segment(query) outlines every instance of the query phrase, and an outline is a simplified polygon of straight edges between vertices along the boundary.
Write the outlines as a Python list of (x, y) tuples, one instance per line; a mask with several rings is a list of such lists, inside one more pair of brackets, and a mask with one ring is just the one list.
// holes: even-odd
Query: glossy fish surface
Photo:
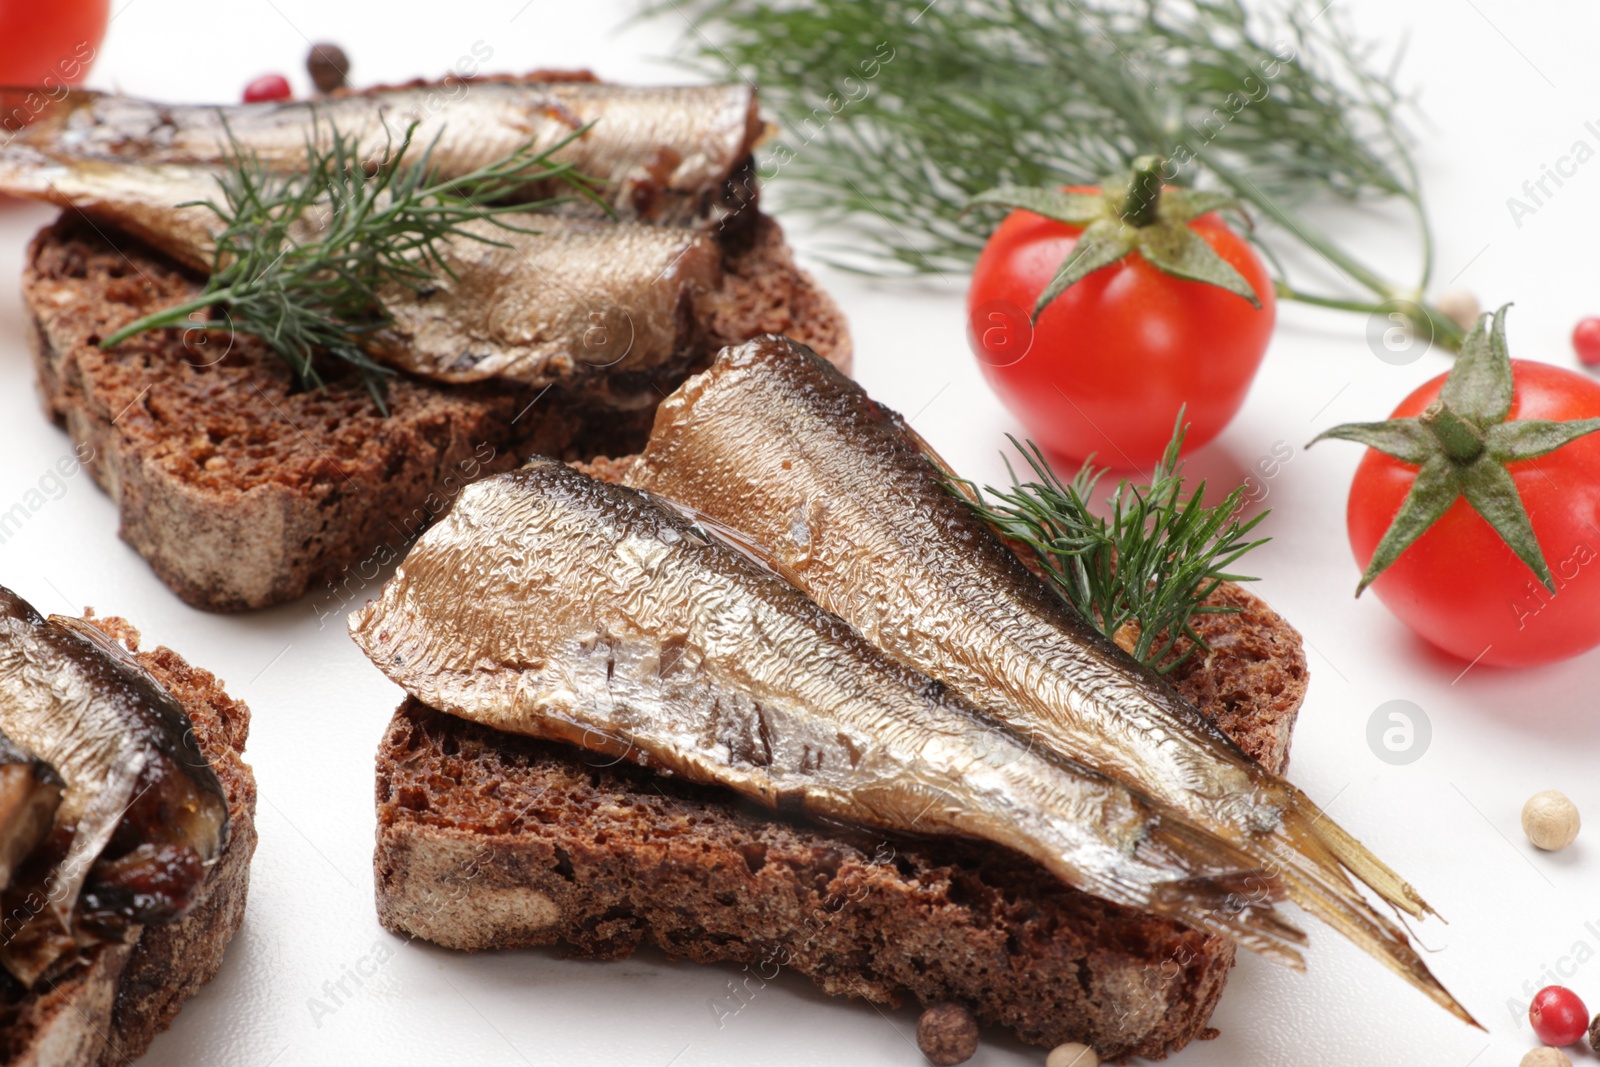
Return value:
[[(10, 144), (66, 162), (188, 166), (218, 164), (231, 156), (229, 137), (268, 167), (299, 170), (315, 118), (324, 139), (334, 127), (375, 153), (402, 139), (413, 122), (418, 146), (438, 141), (432, 159), (441, 177), (461, 176), (530, 144), (535, 151), (548, 149), (587, 126), (585, 134), (555, 152), (554, 161), (573, 163), (579, 172), (606, 183), (602, 194), (620, 216), (655, 224), (712, 225), (749, 195), (739, 176), (762, 129), (752, 86), (629, 87), (585, 81), (483, 80), (379, 89), (310, 101), (223, 105), (167, 104), (112, 94), (76, 90), (10, 138)], [(528, 199), (544, 199), (556, 191), (533, 184), (527, 191)]]
[(560, 740), (736, 791), (763, 804), (895, 830), (980, 837), (1028, 854), (1067, 883), (1114, 901), (1168, 915), (1295, 964), (1298, 934), (1273, 917), (1268, 883), (1238, 864), (1238, 856), (1127, 789), (1084, 769), (1044, 759), (938, 684), (892, 661), (787, 583), (650, 496), (597, 481), (555, 461), (535, 459), (527, 467), (467, 486), (447, 515), (420, 539), (378, 600), (350, 616), (352, 635), (374, 664), (409, 693), (432, 707), (507, 731)]
[(602, 393), (617, 407), (659, 402), (660, 394), (649, 388), (643, 396), (631, 397), (614, 380), (619, 373), (658, 370), (689, 353), (696, 303), (719, 288), (722, 277), (722, 254), (714, 241), (699, 231), (518, 213), (504, 218), (532, 232), (508, 232), (478, 221), (466, 226), (498, 244), (452, 238), (443, 251), (455, 277), (441, 276), (423, 290), (392, 284), (381, 294), (392, 323), (376, 341), (374, 358), (408, 372), (446, 382), (468, 382), (496, 378), (538, 387), (555, 383)]
[(207, 201), (221, 202), (220, 168), (210, 165), (162, 164), (135, 166), (101, 160), (58, 159), (21, 144), (0, 142), (0, 193), (19, 198), (39, 200), (82, 211), (100, 224), (111, 226), (145, 242), (195, 270), (206, 271), (212, 267), (215, 214), (202, 204)]
[(725, 350), (710, 369), (688, 380), (660, 406), (650, 440), (625, 477), (626, 483), (678, 501), (746, 543), (747, 548), (898, 661), (938, 679), (1043, 748), (1099, 771), (1171, 807), (1196, 825), (1249, 852), (1284, 881), (1290, 895), (1461, 1018), (1470, 1017), (1436, 980), (1399, 929), (1372, 909), (1345, 874), (1353, 871), (1392, 903), (1418, 914), (1426, 907), (1410, 888), (1289, 784), (1257, 765), (1159, 677), (1087, 624), (1013, 554), (969, 507), (946, 487), (947, 470), (899, 416), (875, 403), (856, 384), (802, 347), (782, 338), (767, 337)]
[[(217, 776), (195, 742), (191, 724), (181, 705), (118, 645), (86, 623), (57, 616), (45, 619), (13, 592), (0, 588), (0, 729), (14, 746), (50, 767), (62, 785), (42, 863), (30, 863), (26, 888), (30, 899), (47, 899), (18, 933), (8, 926), (0, 961), (25, 984), (32, 984), (81, 933), (80, 924), (116, 930), (130, 923), (173, 919), (185, 911), (227, 838), (227, 805)], [(7, 895), (7, 914), (15, 916), (15, 900)]]
[(62, 783), (54, 769), (0, 734), (0, 894), (8, 888), (17, 869), (42, 842), (50, 831), (62, 792)]
[[(371, 338), (369, 349), (375, 360), (408, 372), (446, 382), (470, 382), (496, 378), (536, 387), (557, 383), (588, 392), (594, 402), (626, 408), (660, 400), (653, 388), (628, 389), (625, 373), (662, 371), (688, 359), (697, 303), (716, 291), (722, 280), (721, 249), (703, 230), (591, 219), (539, 212), (501, 215), (504, 227), (476, 219), (461, 228), (485, 240), (456, 235), (440, 241), (440, 259), (449, 267), (424, 288), (391, 283), (379, 295), (391, 325)], [(155, 246), (186, 265), (205, 271), (212, 263), (215, 214), (198, 202), (220, 199), (217, 167), (180, 163), (133, 165), (95, 161), (58, 163), (0, 147), (0, 190), (70, 206)], [(316, 236), (318, 219), (305, 219), (301, 229), (307, 239)]]

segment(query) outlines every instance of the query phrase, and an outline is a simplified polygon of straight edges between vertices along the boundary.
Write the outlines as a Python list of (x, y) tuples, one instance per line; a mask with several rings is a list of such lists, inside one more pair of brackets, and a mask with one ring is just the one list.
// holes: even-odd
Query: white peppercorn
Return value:
[(1075, 1042), (1069, 1042), (1057, 1046), (1049, 1054), (1046, 1061), (1046, 1067), (1100, 1067), (1100, 1061), (1096, 1052), (1088, 1046)]
[(1563, 1052), (1557, 1049), (1545, 1047), (1533, 1050), (1527, 1053), (1520, 1062), (1520, 1067), (1572, 1067), (1570, 1058)]
[(1436, 299), (1435, 306), (1448, 319), (1463, 330), (1469, 330), (1475, 323), (1480, 313), (1480, 305), (1478, 300), (1471, 292), (1458, 288), (1449, 288), (1440, 293)]
[(1577, 808), (1570, 799), (1557, 790), (1546, 790), (1535, 795), (1527, 801), (1522, 812), (1522, 826), (1530, 841), (1538, 848), (1548, 851), (1560, 850), (1571, 844), (1578, 834), (1580, 827), (1580, 816)]

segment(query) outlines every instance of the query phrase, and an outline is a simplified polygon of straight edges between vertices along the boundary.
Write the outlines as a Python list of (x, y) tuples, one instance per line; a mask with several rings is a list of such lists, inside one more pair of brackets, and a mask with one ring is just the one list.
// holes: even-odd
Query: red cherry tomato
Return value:
[(1589, 1018), (1584, 1003), (1575, 993), (1565, 987), (1551, 986), (1539, 991), (1534, 997), (1529, 1010), (1529, 1019), (1538, 1038), (1547, 1046), (1558, 1048), (1574, 1044), (1588, 1032)]
[(1600, 318), (1588, 317), (1579, 321), (1572, 334), (1572, 344), (1580, 362), (1588, 366), (1600, 365)]
[(105, 31), (109, 12), (109, 0), (52, 0), (48, 3), (19, 0), (0, 0), (0, 87), (10, 90), (0, 95), (0, 128), (15, 128), (33, 119), (71, 86), (82, 81), (96, 56)]
[(1250, 283), (1263, 305), (1259, 310), (1239, 296), (1212, 285), (1172, 277), (1151, 266), (1137, 252), (1078, 281), (1047, 306), (1032, 329), (1027, 322), (1038, 297), (1076, 243), (1080, 229), (1019, 209), (1001, 222), (976, 263), (968, 300), (969, 341), (992, 388), (1025, 426), (1029, 437), (1051, 452), (1080, 462), (1094, 452), (1100, 462), (1123, 468), (1148, 466), (1158, 459), (1169, 442), (1180, 406), (1185, 408), (1189, 428), (1184, 451), (1200, 447), (1221, 432), (1240, 407), (1265, 352), (1275, 320), (1275, 292), (1270, 277), (1254, 251), (1213, 212), (1187, 223)]
[[(1600, 436), (1583, 437), (1543, 457), (1510, 464), (1509, 469), (1559, 590), (1553, 597), (1480, 515), (1461, 498), (1372, 584), (1372, 589), (1409, 627), (1434, 644), (1466, 660), (1505, 666), (1534, 665), (1573, 656), (1600, 644)], [(1357, 468), (1346, 515), (1353, 551), (1364, 570), (1414, 481), (1418, 469), (1370, 448)], [(1537, 362), (1512, 360), (1514, 391), (1510, 420), (1600, 418), (1600, 384), (1577, 372)], [(1443, 375), (1421, 386), (1398, 406), (1393, 417), (1417, 417), (1438, 397)]]
[(243, 102), (250, 103), (289, 99), (293, 96), (291, 86), (285, 77), (279, 74), (265, 74), (248, 83), (243, 93)]

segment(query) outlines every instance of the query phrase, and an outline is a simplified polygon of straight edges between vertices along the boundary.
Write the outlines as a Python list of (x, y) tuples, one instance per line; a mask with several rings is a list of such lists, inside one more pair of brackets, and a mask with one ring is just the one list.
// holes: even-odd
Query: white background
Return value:
[[(1537, 789), (1563, 788), (1600, 823), (1600, 654), (1529, 672), (1471, 668), (1428, 650), (1370, 596), (1357, 602), (1342, 509), (1359, 448), (1337, 442), (1302, 452), (1318, 428), (1377, 417), (1447, 364), (1439, 354), (1396, 368), (1369, 352), (1360, 316), (1287, 308), (1245, 411), (1190, 467), (1220, 483), (1235, 482), (1279, 441), (1294, 446), (1293, 458), (1268, 482), (1272, 543), (1249, 559), (1261, 593), (1304, 633), (1314, 681), (1295, 738), (1292, 778), (1410, 878), (1451, 922), (1419, 930), (1438, 973), (1491, 1030), (1471, 1031), (1318, 927), (1307, 976), (1243, 958), (1213, 1020), (1223, 1037), (1180, 1054), (1182, 1065), (1514, 1065), (1533, 1040), (1516, 1008), (1556, 965), (1600, 1008), (1600, 845), (1583, 839), (1560, 856), (1537, 855), (1518, 830), (1520, 803)], [(245, 616), (215, 617), (184, 607), (117, 538), (113, 504), (81, 473), (0, 550), (0, 577), (45, 610), (117, 612), (221, 677), (255, 712), (249, 753), (260, 784), (259, 838), (246, 921), (217, 980), (193, 1000), (148, 1057), (161, 1064), (493, 1063), (744, 1064), (917, 1063), (913, 1015), (825, 997), (792, 975), (772, 984), (719, 1030), (707, 1002), (724, 994), (731, 970), (668, 963), (652, 952), (621, 963), (572, 962), (545, 951), (468, 957), (389, 937), (376, 922), (372, 892), (373, 750), (398, 696), (335, 625), (319, 631), (309, 601)], [(1438, 279), (1470, 287), (1488, 306), (1515, 299), (1510, 328), (1514, 355), (1571, 365), (1568, 332), (1581, 315), (1599, 312), (1600, 160), (1589, 163), (1538, 213), (1515, 226), (1505, 200), (1581, 138), (1600, 148), (1584, 122), (1600, 119), (1600, 8), (1570, 0), (1333, 0), (1366, 33), (1411, 41), (1405, 71), (1426, 113), (1419, 154), (1441, 244)], [(614, 80), (664, 81), (675, 19), (618, 33), (627, 3), (488, 0), (362, 5), (349, 0), (123, 0), (90, 84), (171, 100), (228, 101), (258, 72), (285, 71), (303, 93), (306, 37), (340, 41), (353, 56), (357, 82), (441, 74), (480, 40), (495, 50), (488, 70), (583, 64)], [(986, 391), (965, 345), (959, 279), (944, 287), (867, 281), (818, 269), (852, 320), (860, 379), (969, 474), (995, 482), (1002, 434), (1018, 429)], [(40, 415), (15, 279), (26, 240), (52, 213), (35, 205), (0, 204), (0, 508), (18, 501), (70, 446)], [(1368, 715), (1391, 698), (1415, 701), (1432, 721), (1432, 748), (1410, 767), (1380, 763), (1364, 740)], [(1405, 278), (1413, 260), (1398, 218), (1343, 213), (1329, 223), (1366, 258)], [(315, 1021), (308, 1000), (374, 952), (392, 959), (338, 1012)], [(974, 1064), (1039, 1064), (1044, 1054), (991, 1033)], [(789, 231), (804, 254), (808, 234), (797, 222)]]

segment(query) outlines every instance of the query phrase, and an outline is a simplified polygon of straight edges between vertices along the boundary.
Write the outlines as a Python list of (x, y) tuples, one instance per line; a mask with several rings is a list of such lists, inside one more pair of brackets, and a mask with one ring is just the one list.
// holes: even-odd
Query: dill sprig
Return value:
[[(560, 200), (512, 202), (533, 184), (558, 181), (585, 198), (596, 199), (591, 184), (566, 163), (553, 163), (550, 156), (584, 130), (538, 152), (529, 144), (464, 175), (441, 179), (433, 162), (437, 137), (412, 158), (416, 122), (378, 155), (330, 124), (326, 139), (316, 118), (307, 134), (305, 169), (287, 174), (267, 167), (255, 153), (231, 138), (225, 166), (217, 178), (222, 200), (182, 204), (207, 208), (217, 216), (213, 270), (202, 292), (191, 300), (141, 318), (102, 341), (106, 347), (142, 331), (171, 326), (234, 331), (258, 336), (291, 367), (302, 387), (323, 386), (314, 358), (321, 352), (355, 368), (382, 410), (383, 382), (392, 371), (371, 359), (367, 349), (375, 334), (391, 323), (379, 292), (393, 283), (420, 289), (441, 276), (456, 277), (443, 251), (445, 242), (459, 239), (494, 245), (505, 244), (466, 224), (488, 219), (502, 229), (531, 232), (503, 216), (539, 210)], [(192, 323), (191, 314), (221, 307), (223, 314)]]
[[(643, 0), (647, 10), (692, 20), (681, 41), (685, 62), (710, 76), (754, 78), (784, 128), (763, 162), (778, 203), (839, 227), (835, 263), (874, 273), (959, 271), (968, 268), (1000, 215), (992, 207), (965, 213), (975, 195), (997, 187), (1097, 184), (1149, 153), (1175, 162), (1172, 183), (1225, 190), (1268, 222), (1255, 235), (1275, 269), (1280, 297), (1366, 313), (1399, 311), (1418, 331), (1454, 350), (1463, 332), (1423, 298), (1431, 281), (1432, 239), (1402, 117), (1409, 106), (1378, 50), (1348, 33), (1336, 8), (1316, 0), (1170, 0), (813, 0)], [(1368, 202), (1391, 198), (1407, 203), (1420, 246), (1420, 274), (1412, 287), (1394, 283), (1356, 258), (1297, 212), (1308, 201)], [(1322, 260), (1293, 278), (1279, 253), (1297, 244)], [(1326, 276), (1302, 289), (1298, 275)]]
[[(1174, 435), (1146, 487), (1122, 480), (1108, 498), (1108, 516), (1095, 515), (1089, 504), (1105, 471), (1087, 462), (1070, 482), (1060, 480), (1037, 445), (1013, 442), (1039, 480), (1023, 482), (1006, 462), (1013, 484), (1009, 490), (978, 490), (973, 483), (953, 478), (955, 491), (1001, 535), (1030, 546), (1053, 588), (1085, 619), (1110, 638), (1131, 624), (1136, 630), (1132, 655), (1164, 674), (1184, 662), (1194, 650), (1209, 647), (1191, 623), (1196, 615), (1230, 613), (1238, 609), (1206, 602), (1222, 583), (1257, 580), (1228, 571), (1242, 556), (1268, 539), (1249, 540), (1267, 511), (1242, 521), (1243, 485), (1208, 507), (1203, 480), (1187, 495), (1179, 454), (1185, 431), (1181, 412)], [(1184, 637), (1191, 643), (1180, 653), (1177, 648)]]

